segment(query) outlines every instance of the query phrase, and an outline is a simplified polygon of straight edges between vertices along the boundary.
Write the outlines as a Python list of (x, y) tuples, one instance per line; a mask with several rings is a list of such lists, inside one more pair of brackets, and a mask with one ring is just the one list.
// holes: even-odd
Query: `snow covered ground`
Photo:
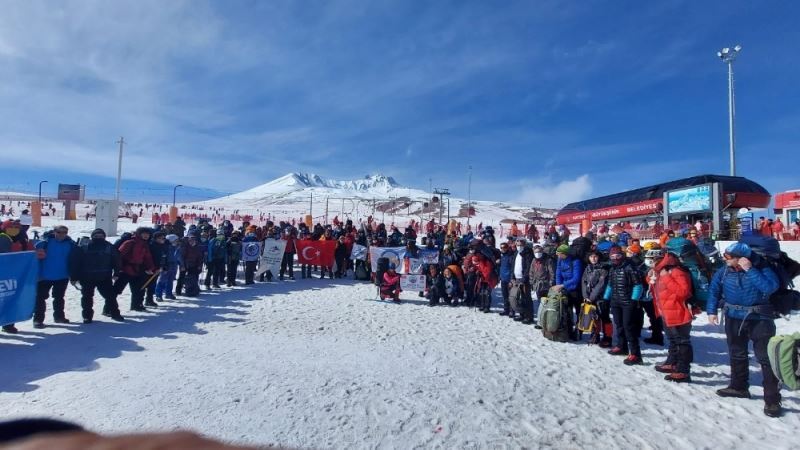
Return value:
[[(19, 336), (0, 335), (0, 351), (7, 368), (0, 373), (2, 417), (47, 416), (71, 420), (102, 432), (191, 429), (232, 442), (323, 448), (391, 448), (436, 447), (460, 448), (529, 447), (576, 448), (599, 445), (605, 448), (798, 448), (793, 436), (800, 425), (800, 395), (784, 392), (785, 417), (773, 420), (763, 416), (760, 377), (752, 364), (753, 400), (719, 399), (713, 390), (726, 385), (728, 369), (723, 332), (698, 318), (693, 335), (696, 359), (692, 386), (666, 383), (652, 367), (665, 356), (664, 348), (644, 347), (645, 366), (630, 368), (595, 345), (550, 343), (536, 330), (495, 314), (483, 314), (466, 308), (428, 307), (415, 294), (404, 294), (405, 303), (397, 305), (376, 301), (373, 286), (349, 281), (299, 280), (292, 282), (261, 284), (206, 293), (200, 298), (166, 302), (154, 313), (127, 313), (128, 321), (119, 325), (101, 316), (94, 324), (53, 325), (48, 314), (48, 329), (33, 330), (30, 323), (20, 324)], [(78, 292), (70, 287), (67, 316), (79, 321)], [(780, 332), (800, 331), (800, 317), (778, 322)], [(127, 293), (121, 299), (122, 311), (127, 312)]]

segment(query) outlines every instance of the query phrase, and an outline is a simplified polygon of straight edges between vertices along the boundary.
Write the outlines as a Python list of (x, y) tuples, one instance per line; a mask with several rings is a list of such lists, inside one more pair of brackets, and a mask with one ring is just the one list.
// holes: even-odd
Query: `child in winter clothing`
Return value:
[(399, 294), (401, 293), (400, 284), (400, 275), (396, 273), (396, 267), (394, 263), (390, 263), (387, 271), (383, 275), (383, 281), (380, 289), (381, 299), (392, 298), (394, 302), (399, 303)]

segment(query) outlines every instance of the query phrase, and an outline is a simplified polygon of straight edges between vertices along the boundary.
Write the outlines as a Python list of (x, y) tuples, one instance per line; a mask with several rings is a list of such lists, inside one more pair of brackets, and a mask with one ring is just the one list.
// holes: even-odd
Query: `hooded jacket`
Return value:
[[(667, 253), (661, 261), (654, 267), (653, 272), (656, 278), (655, 284), (650, 289), (653, 299), (657, 316), (663, 317), (664, 325), (668, 327), (677, 327), (691, 322), (693, 317), (691, 310), (687, 303), (692, 295), (692, 281), (689, 272), (680, 266), (680, 261), (672, 253)], [(668, 270), (667, 274), (661, 275), (661, 270)]]

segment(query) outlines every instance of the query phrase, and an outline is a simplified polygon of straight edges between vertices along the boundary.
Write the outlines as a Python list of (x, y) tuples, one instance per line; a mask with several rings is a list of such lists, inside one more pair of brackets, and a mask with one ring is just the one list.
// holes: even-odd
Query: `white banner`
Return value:
[(259, 262), (259, 268), (255, 275), (255, 276), (259, 276), (269, 270), (270, 270), (273, 275), (277, 275), (280, 269), (280, 267), (287, 241), (271, 239), (264, 240), (264, 249)]
[(254, 242), (243, 242), (242, 251), (242, 260), (247, 262), (248, 261), (257, 261), (260, 259), (261, 251), (261, 243), (253, 241)]
[(367, 258), (367, 247), (357, 244), (353, 244), (353, 246), (350, 257), (351, 260), (360, 260), (365, 261)]
[(369, 249), (372, 271), (377, 273), (377, 260), (382, 257), (386, 257), (389, 258), (390, 262), (395, 264), (397, 270), (401, 270), (404, 256), (406, 251), (404, 247), (377, 247), (371, 246)]
[(424, 291), (426, 283), (426, 279), (425, 275), (407, 274), (405, 275), (401, 275), (401, 279), (400, 282), (402, 290), (407, 291), (415, 292)]
[(422, 274), (424, 261), (420, 258), (405, 258), (401, 273), (408, 274)]
[(431, 264), (435, 265), (439, 263), (439, 253), (438, 249), (420, 249), (420, 257), (423, 261), (424, 264), (431, 265)]

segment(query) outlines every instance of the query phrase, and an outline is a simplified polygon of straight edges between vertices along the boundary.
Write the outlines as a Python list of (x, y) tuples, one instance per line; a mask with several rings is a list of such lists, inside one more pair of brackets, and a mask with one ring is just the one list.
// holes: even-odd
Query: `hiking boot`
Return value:
[(612, 349), (608, 351), (608, 354), (618, 356), (623, 356), (627, 355), (628, 351), (619, 347), (613, 347)]
[(513, 319), (515, 321), (520, 322), (524, 319), (520, 316), (514, 316)]
[(521, 324), (530, 325), (534, 323), (532, 319), (523, 319)]
[(644, 341), (647, 344), (653, 345), (664, 346), (664, 340), (662, 336), (661, 338), (655, 337), (651, 337), (649, 338), (645, 338)]
[(92, 323), (92, 319), (90, 318), (84, 318), (83, 321), (84, 324), (90, 324)]
[(222, 287), (218, 284), (213, 284), (213, 287), (217, 289), (219, 289)]
[(669, 374), (664, 377), (665, 380), (670, 381), (677, 383), (691, 383), (691, 378), (689, 374), (675, 372)]
[(641, 356), (639, 356), (631, 354), (623, 361), (625, 365), (631, 366), (634, 365), (642, 365), (643, 363)]
[(55, 318), (54, 321), (55, 323), (64, 324), (69, 324), (70, 322), (67, 318), (63, 317), (58, 317), (60, 318)]
[(164, 297), (167, 299), (170, 300), (177, 300), (177, 298), (173, 295), (168, 295)]
[(158, 302), (162, 302), (163, 301), (163, 297), (159, 296), (158, 296), (154, 299), (157, 300)]
[(38, 329), (44, 329), (45, 327), (44, 323), (42, 322), (34, 322), (33, 324), (33, 328)]
[(534, 328), (538, 330), (541, 330), (542, 328), (542, 326), (537, 323), (537, 324), (534, 325)]
[(14, 326), (16, 325), (10, 324), (12, 325), (6, 325), (2, 327), (2, 331), (11, 334), (16, 334), (18, 333), (18, 329)]
[(657, 372), (669, 374), (674, 373), (676, 370), (676, 366), (672, 364), (664, 363), (660, 363), (662, 364), (657, 364), (655, 365), (655, 369)]
[(211, 290), (211, 288), (212, 290), (211, 285), (205, 285), (205, 289), (207, 290)]
[(774, 418), (781, 417), (783, 412), (781, 402), (776, 402), (778, 403), (765, 404), (764, 410), (764, 414), (770, 417)]
[(134, 306), (136, 307), (131, 307), (132, 312), (133, 311), (142, 312), (147, 312), (147, 309), (143, 306)]
[(158, 307), (159, 305), (154, 301), (148, 301), (150, 302), (145, 302), (144, 306), (145, 305), (147, 307)]
[(509, 312), (507, 311), (502, 311), (498, 313), (501, 316), (508, 316), (509, 314)]
[(112, 315), (110, 318), (115, 321), (118, 322), (123, 322), (125, 321), (124, 317), (118, 314), (116, 315)]
[(612, 343), (612, 342), (610, 339), (604, 338), (602, 339), (601, 339), (598, 345), (602, 348), (607, 348), (611, 347)]
[(721, 397), (725, 397), (740, 398), (750, 399), (751, 396), (748, 390), (739, 390), (729, 386), (730, 387), (723, 388), (716, 391), (716, 394)]

